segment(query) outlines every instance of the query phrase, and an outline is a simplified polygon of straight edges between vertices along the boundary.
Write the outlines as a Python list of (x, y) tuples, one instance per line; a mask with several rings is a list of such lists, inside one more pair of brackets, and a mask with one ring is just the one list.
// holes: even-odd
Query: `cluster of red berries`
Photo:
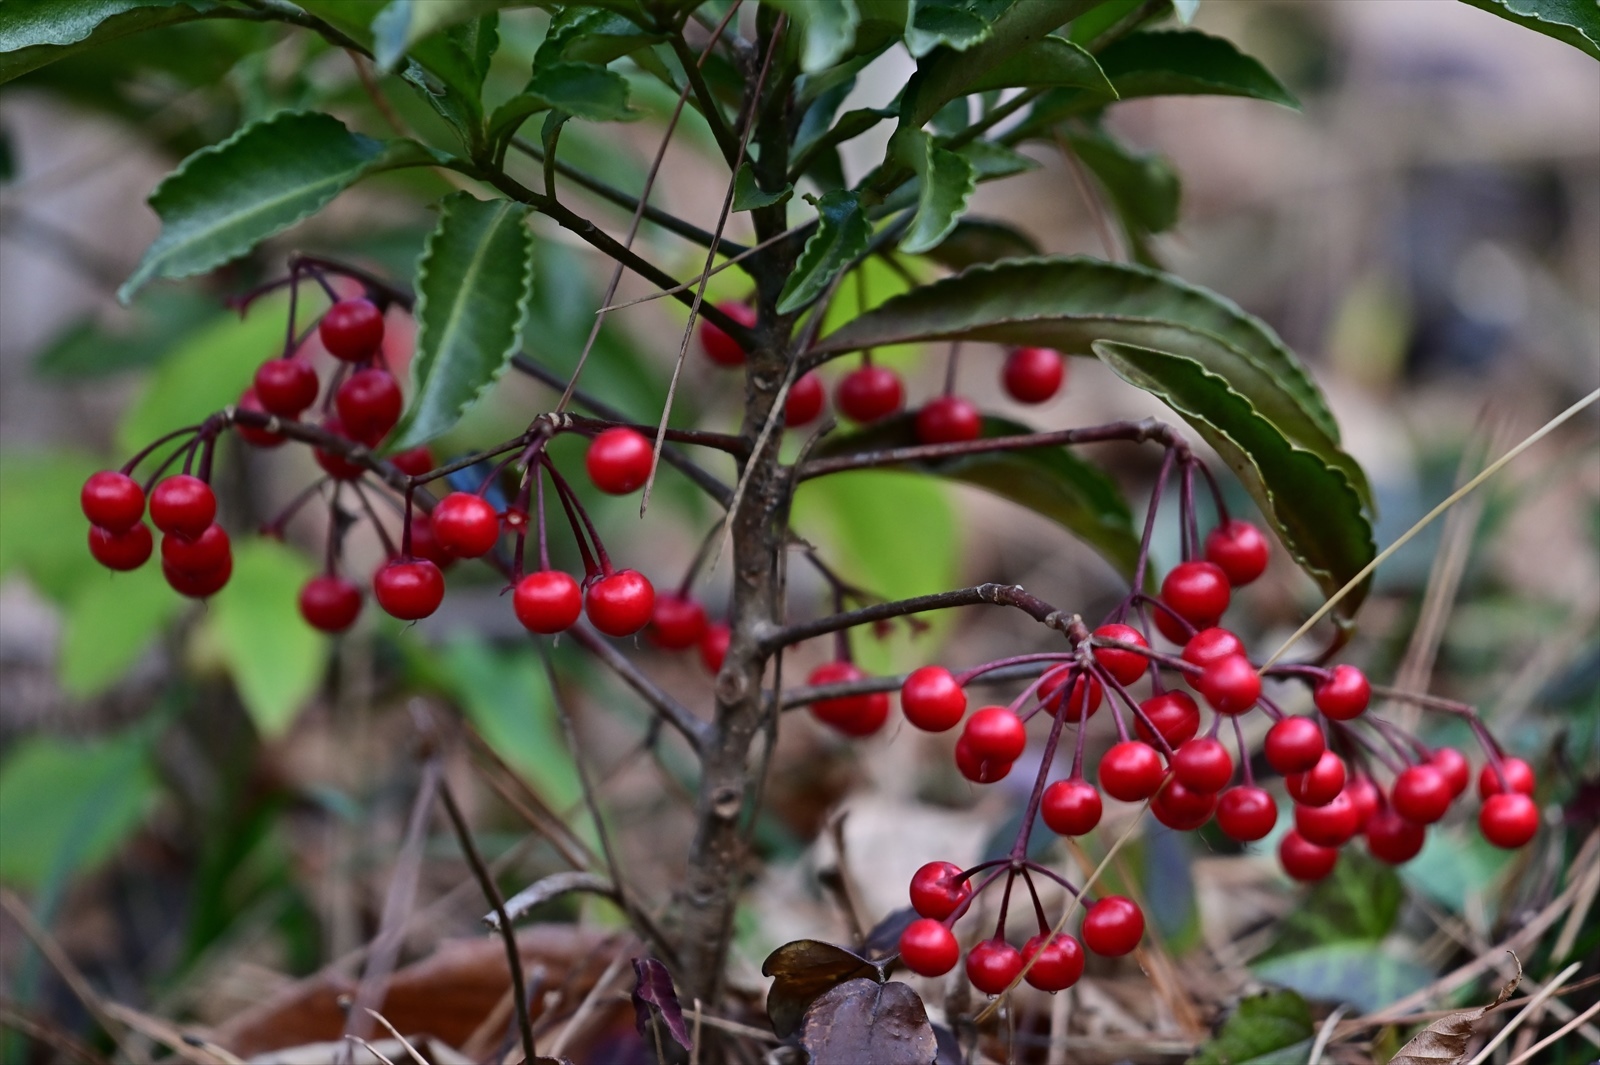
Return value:
[[(212, 489), (201, 479), (183, 472), (157, 481), (148, 495), (150, 519), (161, 532), (162, 574), (173, 589), (186, 596), (204, 599), (221, 589), (231, 576), (233, 564), (229, 536), (215, 521), (217, 505)], [(88, 540), (92, 557), (113, 571), (130, 571), (140, 567), (153, 555), (153, 536), (144, 521), (147, 493), (127, 472), (99, 471), (86, 480), (79, 497), (83, 511), (91, 524)]]

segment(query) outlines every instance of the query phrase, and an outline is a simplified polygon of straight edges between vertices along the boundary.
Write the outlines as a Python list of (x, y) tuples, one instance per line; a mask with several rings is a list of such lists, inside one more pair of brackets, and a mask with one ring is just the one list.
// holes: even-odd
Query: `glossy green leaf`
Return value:
[(284, 112), (242, 129), (227, 140), (193, 154), (158, 186), (148, 201), (162, 221), (162, 232), (117, 294), (124, 303), (146, 282), (155, 278), (178, 278), (200, 273), (244, 255), (260, 242), (313, 214), (361, 177), (380, 169), (428, 162), (425, 150), (410, 142), (383, 143), (349, 131), (336, 118), (316, 112)]
[(1032, 257), (1039, 255), (1039, 248), (1028, 234), (998, 221), (968, 217), (962, 219), (944, 241), (926, 253), (928, 257), (952, 270), (959, 271), (974, 265), (994, 262), (1003, 259)]
[[(1129, 508), (1118, 486), (1104, 471), (1078, 457), (1070, 448), (1057, 447), (980, 454), (936, 461), (898, 464), (892, 468), (919, 472), (980, 487), (1053, 520), (1087, 543), (1125, 576), (1133, 575), (1140, 541)], [(812, 453), (818, 458), (859, 454), (917, 444), (914, 414), (906, 413), (854, 432), (828, 438)], [(1034, 431), (1030, 426), (992, 415), (983, 419), (983, 438), (1024, 435)]]
[[(1067, 36), (1075, 43), (1088, 46), (1109, 30), (1135, 14), (1144, 6), (1144, 0), (1105, 0), (1101, 4), (1073, 20), (1067, 31)], [(1159, 17), (1159, 10), (1155, 17)]]
[[(112, 574), (94, 566), (64, 611), (62, 639), (56, 673), (64, 692), (83, 699), (99, 693), (119, 679), (139, 658), (161, 632), (183, 609), (185, 601), (168, 587), (160, 573), (159, 547), (154, 558), (136, 571)], [(88, 566), (86, 549), (81, 556), (82, 564)]]
[(411, 365), (411, 402), (390, 446), (400, 451), (422, 443), (450, 428), (502, 373), (519, 344), (533, 289), (532, 237), (526, 225), (526, 207), (505, 200), (480, 201), (465, 193), (456, 193), (442, 201), (438, 226), (428, 239), (417, 268), (416, 349)]
[(890, 150), (918, 174), (918, 204), (916, 213), (900, 244), (901, 250), (909, 254), (920, 254), (936, 246), (953, 230), (976, 187), (976, 171), (968, 159), (952, 151), (937, 147), (932, 137), (920, 130), (903, 127), (896, 134)]
[(0, 85), (50, 63), (135, 33), (208, 17), (219, 8), (212, 0), (7, 0), (0, 8)]
[(1077, 131), (1066, 134), (1066, 142), (1095, 176), (1111, 199), (1126, 228), (1133, 232), (1160, 233), (1170, 229), (1177, 221), (1181, 188), (1177, 171), (1159, 154), (1137, 154), (1101, 131)]
[(851, 110), (840, 116), (836, 122), (809, 135), (804, 125), (794, 145), (794, 162), (790, 170), (791, 179), (806, 174), (811, 162), (820, 153), (828, 151), (868, 131), (884, 119), (893, 117), (894, 112), (885, 109), (864, 108)]
[(381, 70), (391, 72), (396, 69), (399, 59), (422, 40), (443, 30), (456, 28), (486, 16), (492, 19), (495, 9), (509, 5), (493, 0), (392, 0), (371, 20), (375, 62)]
[(942, 46), (958, 52), (967, 50), (987, 38), (993, 30), (990, 23), (973, 9), (975, 5), (961, 0), (911, 0), (910, 17), (905, 29), (904, 40), (912, 55), (919, 58)]
[(1180, 94), (1230, 95), (1254, 98), (1298, 109), (1298, 101), (1259, 61), (1240, 52), (1230, 41), (1194, 30), (1148, 30), (1128, 35), (1099, 52), (1096, 58), (1122, 98)]
[(627, 121), (639, 116), (629, 105), (629, 84), (623, 75), (595, 63), (579, 62), (559, 62), (537, 69), (524, 91), (501, 104), (490, 117), (490, 140), (498, 142), (508, 139), (529, 116), (553, 108), (590, 121)]
[(807, 73), (816, 73), (832, 66), (847, 54), (855, 42), (855, 32), (861, 18), (853, 0), (768, 0), (769, 5), (787, 13), (800, 30), (803, 41), (801, 52), (801, 70)]
[(105, 465), (84, 454), (69, 452), (28, 452), (9, 446), (0, 453), (0, 580), (21, 573), (38, 591), (57, 603), (68, 603), (85, 582), (103, 572), (91, 561), (86, 540), (89, 526), (80, 509), (79, 492), (86, 478)]
[(564, 61), (593, 63), (603, 65), (665, 39), (661, 34), (647, 33), (638, 24), (619, 13), (594, 7), (572, 5), (565, 7), (552, 18), (546, 37), (535, 54), (534, 64), (536, 68)]
[(1253, 974), (1260, 980), (1291, 989), (1312, 1000), (1349, 1003), (1362, 1012), (1370, 1012), (1392, 1003), (1428, 985), (1435, 978), (1432, 971), (1415, 962), (1387, 952), (1376, 943), (1348, 942), (1314, 947), (1250, 966)]
[(817, 201), (820, 225), (808, 240), (796, 265), (779, 296), (777, 307), (779, 313), (788, 314), (805, 306), (820, 295), (836, 275), (865, 252), (871, 236), (871, 229), (856, 193), (835, 190), (824, 195)]
[(316, 690), (322, 676), (328, 652), (328, 640), (305, 623), (298, 610), (298, 590), (316, 571), (308, 557), (276, 541), (257, 538), (234, 544), (234, 568), (228, 584), (211, 600), (206, 620), (252, 722), (264, 738), (278, 738), (288, 729), (299, 709)]
[(1463, 0), (1468, 4), (1578, 48), (1596, 59), (1600, 59), (1600, 4), (1592, 0)]
[(787, 183), (779, 190), (769, 193), (763, 191), (757, 186), (751, 166), (747, 163), (741, 165), (735, 177), (733, 202), (731, 209), (735, 212), (744, 212), (772, 206), (788, 201), (793, 196), (793, 186)]
[(1304, 1053), (1296, 1057), (1291, 1050), (1313, 1038), (1314, 1030), (1309, 1007), (1300, 995), (1289, 989), (1260, 993), (1243, 999), (1224, 1023), (1217, 1035), (1204, 1044), (1189, 1061), (1188, 1065), (1242, 1065), (1254, 1061), (1304, 1061)]

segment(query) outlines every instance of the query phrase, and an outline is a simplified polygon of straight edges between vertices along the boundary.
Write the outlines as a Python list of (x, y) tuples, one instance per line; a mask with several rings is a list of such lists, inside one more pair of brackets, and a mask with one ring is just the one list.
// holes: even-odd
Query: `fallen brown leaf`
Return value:
[(1467, 1060), (1467, 1048), (1477, 1022), (1508, 999), (1520, 983), (1522, 972), (1519, 960), (1516, 975), (1502, 987), (1493, 1002), (1479, 1008), (1453, 1013), (1434, 1022), (1410, 1040), (1391, 1060), (1390, 1065), (1461, 1065)]

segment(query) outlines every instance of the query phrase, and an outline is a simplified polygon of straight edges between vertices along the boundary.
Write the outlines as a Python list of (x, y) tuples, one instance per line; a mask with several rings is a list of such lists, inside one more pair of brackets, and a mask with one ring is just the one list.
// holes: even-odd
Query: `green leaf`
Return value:
[(787, 13), (802, 32), (804, 43), (801, 53), (801, 70), (809, 75), (831, 67), (846, 55), (854, 44), (860, 17), (853, 0), (768, 0), (769, 5)]
[(1032, 257), (1039, 255), (1039, 248), (1028, 234), (997, 221), (970, 217), (961, 219), (948, 237), (940, 244), (926, 253), (928, 257), (954, 271), (959, 271), (974, 265), (993, 262), (1003, 259)]
[(302, 705), (315, 691), (322, 678), (329, 642), (304, 622), (298, 611), (298, 591), (315, 569), (306, 557), (276, 540), (253, 539), (234, 546), (234, 570), (228, 583), (211, 601), (206, 621), (251, 718), (263, 738), (272, 739), (284, 734)]
[(764, 192), (757, 186), (752, 169), (748, 163), (743, 163), (736, 175), (732, 211), (737, 212), (750, 211), (786, 202), (793, 196), (793, 186), (786, 183), (783, 188), (771, 193)]
[(1399, 874), (1394, 869), (1360, 853), (1349, 853), (1341, 857), (1332, 875), (1316, 884), (1304, 904), (1295, 908), (1281, 924), (1279, 935), (1267, 953), (1258, 960), (1332, 942), (1381, 941), (1392, 930), (1405, 894)]
[(1230, 41), (1194, 30), (1150, 30), (1127, 35), (1098, 53), (1098, 61), (1121, 98), (1167, 95), (1231, 95), (1259, 99), (1298, 109), (1299, 102), (1259, 61), (1240, 52)]
[[(1275, 1060), (1281, 1062), (1300, 1060), (1289, 1052), (1296, 1045), (1313, 1037), (1314, 1031), (1309, 1007), (1300, 995), (1290, 990), (1280, 990), (1254, 995), (1241, 1001), (1216, 1036), (1203, 1045), (1189, 1061), (1189, 1065), (1238, 1065), (1257, 1060)], [(1278, 1058), (1266, 1058), (1275, 1053)]]
[(64, 692), (83, 699), (97, 694), (118, 680), (183, 608), (185, 601), (169, 588), (160, 573), (159, 560), (153, 560), (137, 570), (125, 573), (94, 572), (82, 583), (64, 612), (62, 639), (57, 674)]
[(449, 429), (502, 373), (519, 344), (533, 289), (532, 237), (526, 225), (526, 208), (505, 200), (482, 202), (465, 193), (454, 193), (441, 203), (439, 224), (429, 237), (417, 268), (416, 349), (411, 365), (412, 401), (389, 446), (396, 451), (414, 447)]
[(573, 5), (565, 7), (552, 19), (544, 41), (535, 54), (533, 65), (537, 68), (563, 61), (587, 62), (603, 65), (665, 39), (665, 35), (645, 32), (639, 25), (621, 14), (592, 7)]
[(88, 526), (79, 506), (79, 492), (85, 480), (103, 465), (89, 456), (70, 452), (28, 452), (9, 447), (0, 452), (0, 580), (20, 571), (38, 591), (56, 603), (68, 603), (79, 588), (97, 573), (86, 546)]
[(372, 19), (375, 64), (384, 72), (394, 72), (400, 58), (422, 40), (440, 31), (485, 17), (492, 18), (495, 9), (510, 5), (494, 0), (392, 0)]
[(499, 106), (490, 118), (490, 139), (497, 143), (510, 137), (524, 120), (536, 113), (553, 108), (590, 121), (627, 121), (638, 117), (638, 113), (629, 107), (629, 83), (623, 75), (595, 63), (559, 62), (536, 70), (525, 90)]
[(1386, 952), (1377, 943), (1347, 942), (1314, 947), (1250, 966), (1253, 973), (1260, 980), (1289, 988), (1312, 1000), (1349, 1003), (1362, 1012), (1377, 1010), (1428, 985), (1435, 978), (1432, 971), (1414, 962)]
[(133, 730), (81, 744), (47, 736), (32, 736), (17, 743), (0, 766), (0, 880), (28, 889), (64, 877), (104, 861), (140, 826), (158, 788), (149, 760), (148, 739), (142, 730)]
[(958, 52), (966, 50), (988, 38), (992, 31), (991, 24), (972, 9), (972, 5), (961, 0), (912, 0), (909, 20), (903, 37), (913, 57), (920, 58), (942, 45)]
[(153, 278), (178, 278), (200, 273), (245, 254), (258, 243), (315, 213), (351, 184), (375, 170), (428, 162), (423, 149), (410, 142), (383, 143), (349, 131), (336, 118), (316, 112), (285, 112), (242, 129), (225, 141), (194, 153), (158, 186), (148, 201), (162, 220), (162, 232), (117, 295), (125, 304), (140, 287)]
[(902, 127), (896, 134), (889, 150), (917, 172), (919, 182), (917, 211), (910, 226), (901, 241), (900, 249), (909, 254), (921, 254), (936, 246), (953, 230), (976, 187), (976, 170), (968, 159), (952, 151), (936, 147), (933, 138), (920, 130)]
[(186, 288), (153, 290), (131, 311), (132, 326), (125, 330), (111, 331), (98, 326), (93, 316), (85, 317), (71, 327), (34, 358), (33, 373), (46, 380), (73, 382), (98, 378), (144, 369), (165, 359), (185, 337), (204, 322), (218, 318), (215, 298)]
[(787, 314), (804, 307), (821, 294), (836, 275), (865, 252), (871, 237), (871, 229), (856, 192), (832, 191), (822, 196), (816, 203), (819, 214), (819, 227), (809, 238), (793, 271), (780, 294), (777, 306), (778, 313)]
[(1070, 147), (1094, 174), (1111, 199), (1126, 228), (1132, 232), (1159, 233), (1170, 229), (1177, 221), (1181, 188), (1178, 174), (1160, 154), (1136, 154), (1101, 131), (1069, 132), (1065, 138)]
[(976, 140), (962, 147), (958, 153), (972, 165), (978, 182), (1007, 177), (1037, 169), (1041, 166), (1036, 160), (1005, 146), (992, 141)]
[(1592, 57), (1600, 59), (1600, 4), (1592, 0), (1463, 0), (1468, 4), (1578, 48)]
[(1084, 6), (1083, 3), (1016, 4), (996, 21), (992, 38), (966, 52), (940, 52), (923, 63), (908, 84), (901, 103), (902, 126), (920, 128), (949, 101), (974, 93), (1017, 87), (1039, 88), (1063, 87), (1104, 104), (1117, 98), (1117, 91), (1095, 58), (1075, 43), (1047, 34)]
[(210, 0), (27, 0), (6, 0), (0, 12), (0, 84), (60, 59), (135, 33), (208, 17), (219, 7)]
[[(1132, 576), (1137, 559), (1139, 540), (1129, 508), (1118, 486), (1102, 469), (1079, 458), (1070, 448), (1052, 447), (972, 455), (951, 459), (895, 465), (894, 469), (915, 471), (980, 487), (1053, 520), (1086, 542), (1125, 576)], [(857, 454), (917, 444), (914, 415), (907, 412), (864, 429), (825, 440), (813, 453), (818, 458)], [(1034, 429), (1001, 417), (984, 417), (981, 437), (990, 438), (1028, 434)]]
[(863, 108), (847, 112), (829, 127), (825, 126), (814, 135), (808, 136), (804, 124), (795, 144), (793, 165), (790, 171), (791, 180), (806, 174), (812, 161), (820, 153), (828, 151), (874, 127), (885, 118), (893, 117), (894, 112), (885, 109)]

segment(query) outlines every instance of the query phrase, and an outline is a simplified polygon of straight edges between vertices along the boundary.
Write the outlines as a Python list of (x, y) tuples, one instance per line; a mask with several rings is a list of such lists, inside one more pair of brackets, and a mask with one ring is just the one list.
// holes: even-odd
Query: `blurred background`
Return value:
[[(88, 471), (119, 462), (160, 430), (230, 402), (281, 333), (281, 305), (262, 304), (241, 324), (220, 302), (274, 272), (293, 249), (335, 254), (407, 281), (444, 179), (414, 175), (373, 180), (248, 260), (191, 282), (153, 286), (126, 309), (113, 296), (158, 230), (144, 198), (180, 157), (279, 107), (317, 106), (373, 133), (385, 127), (346, 56), (263, 25), (200, 22), (135, 38), (7, 84), (0, 108), (0, 880), (99, 988), (147, 1014), (213, 1027), (246, 1056), (338, 1034), (330, 997), (378, 926), (419, 777), (418, 722), (467, 722), (483, 742), (456, 739), (443, 761), (508, 892), (563, 868), (600, 841), (584, 812), (557, 705), (569, 710), (629, 879), (655, 905), (679, 882), (692, 811), (690, 758), (671, 736), (646, 745), (647, 712), (572, 647), (556, 646), (554, 691), (488, 574), (455, 573), (442, 611), (408, 630), (369, 618), (336, 645), (300, 627), (289, 591), (312, 570), (323, 532), (312, 514), (288, 525), (288, 544), (240, 547), (246, 575), (205, 608), (177, 599), (150, 572), (109, 578), (87, 559), (75, 494)], [(1381, 547), (1489, 461), (1600, 384), (1600, 66), (1577, 50), (1459, 3), (1204, 0), (1195, 22), (1261, 59), (1303, 102), (1302, 112), (1241, 98), (1134, 100), (1116, 107), (1111, 128), (1182, 184), (1180, 219), (1150, 250), (1166, 268), (1263, 316), (1310, 365), (1378, 492)], [(1225, 1003), (1267, 980), (1369, 1011), (1424, 987), (1549, 901), (1557, 875), (1600, 819), (1600, 416), (1591, 407), (1386, 563), (1347, 658), (1383, 681), (1478, 704), (1508, 748), (1540, 769), (1549, 828), (1530, 850), (1507, 856), (1454, 824), (1398, 873), (1351, 857), (1309, 903), (1259, 848), (1148, 827), (1115, 869), (1120, 884), (1148, 896), (1160, 960), (1153, 975), (1103, 962), (1069, 995), (1022, 1015), (1018, 1060), (1046, 1060), (1050, 1027), (1073, 1060), (1180, 1060)], [(868, 924), (901, 906), (909, 873), (934, 857), (970, 864), (1011, 834), (1031, 769), (979, 794), (953, 772), (946, 738), (897, 731), (851, 746), (796, 716), (776, 751), (738, 943), (735, 986), (758, 990), (760, 959), (785, 940), (849, 935), (831, 883), (844, 882)], [(1013, 581), (1093, 618), (1122, 594), (1112, 570), (1050, 523), (976, 491), (878, 473), (807, 488), (795, 524), (848, 580), (890, 598), (989, 580)], [(1058, 153), (1030, 146), (1037, 170), (980, 189), (972, 212), (1027, 228), (1047, 252), (1132, 258), (1100, 186)], [(641, 421), (656, 419), (684, 318), (663, 300), (612, 314), (584, 383)], [(442, 822), (430, 827), (401, 961), (424, 991), (485, 909)], [(644, 523), (629, 499), (596, 504), (610, 546), (664, 586), (680, 578), (715, 515), (680, 479), (667, 478)], [(531, 354), (563, 369), (582, 346), (610, 264), (543, 226)], [(1075, 360), (1060, 398), (1018, 415), (998, 386), (999, 350), (976, 345), (963, 354), (958, 385), (983, 406), (1054, 428), (1162, 412), (1090, 360)], [(957, 666), (1038, 648), (1042, 639), (1014, 617), (966, 611), (857, 645), (864, 665), (886, 673), (934, 660)], [(534, 911), (549, 988), (609, 981), (623, 925), (608, 904), (567, 898)], [(9, 914), (0, 918), (4, 1009), (69, 1036), (87, 1029), (87, 1012)], [(226, 520), (238, 544), (291, 500), (313, 471), (308, 454), (229, 452), (221, 472)], [(492, 950), (456, 960), (488, 990), (415, 1005), (440, 1040), (486, 1053), (499, 1038), (502, 958)], [(655, 202), (708, 227), (724, 191), (703, 127), (689, 121), (668, 155)], [(622, 188), (640, 188), (660, 125), (569, 127), (562, 153)], [(1319, 603), (1314, 586), (1281, 557), (1235, 620), (1254, 648), (1269, 652)], [(511, 378), (435, 449), (453, 455), (516, 433), (552, 393)], [(693, 352), (674, 424), (736, 426), (737, 390)], [(1600, 962), (1600, 925), (1584, 906), (1521, 957), (1526, 966)], [(691, 708), (709, 706), (709, 679), (697, 662), (643, 647), (636, 658)], [(538, 13), (505, 14), (495, 77), (515, 84), (544, 33)], [(627, 1013), (570, 1037), (593, 1060), (621, 1060), (640, 1050)], [(1158, 455), (1126, 445), (1094, 451), (1143, 500)], [(907, 72), (889, 58), (867, 69), (846, 108), (887, 102)], [(681, 277), (698, 273), (700, 253), (647, 226), (642, 247)], [(71, 1060), (13, 1024), (0, 1032), (0, 1061)], [(904, 352), (913, 404), (940, 387), (943, 353)], [(793, 565), (793, 612), (828, 610), (825, 586)], [(1430, 742), (1468, 744), (1466, 730), (1397, 709)], [(846, 176), (864, 173), (882, 144), (864, 136), (846, 147)], [(570, 197), (615, 232), (628, 216), (574, 188)], [(411, 97), (390, 91), (386, 105), (415, 127), (434, 121)], [(832, 654), (819, 640), (784, 665), (796, 677)], [(699, 585), (715, 614), (725, 592), (726, 561)], [(718, 275), (712, 296), (743, 297), (736, 270)], [(407, 356), (406, 321), (393, 319), (391, 355)], [(380, 561), (370, 535), (355, 548), (358, 568)], [(640, 106), (661, 115), (673, 102), (644, 92)], [(1174, 556), (1177, 530), (1162, 529), (1158, 553)], [(629, 276), (619, 298), (649, 293)]]

